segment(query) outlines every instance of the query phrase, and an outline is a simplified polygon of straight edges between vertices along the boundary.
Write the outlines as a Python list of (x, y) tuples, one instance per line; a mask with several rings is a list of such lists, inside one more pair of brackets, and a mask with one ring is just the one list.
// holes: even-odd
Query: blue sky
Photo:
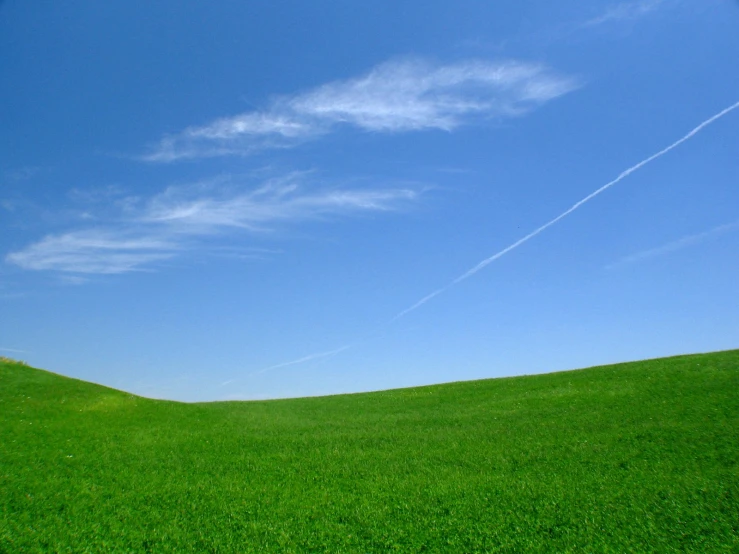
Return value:
[(739, 191), (739, 3), (724, 0), (652, 0), (580, 2), (265, 2), (27, 2), (0, 2), (0, 216), (0, 352), (50, 370), (152, 397), (186, 400), (252, 399), (328, 394), (552, 371), (650, 357), (739, 347)]

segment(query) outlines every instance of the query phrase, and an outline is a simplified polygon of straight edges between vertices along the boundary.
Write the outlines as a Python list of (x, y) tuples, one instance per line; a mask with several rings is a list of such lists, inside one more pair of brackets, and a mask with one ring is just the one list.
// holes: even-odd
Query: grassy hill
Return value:
[(388, 552), (739, 552), (739, 350), (615, 365), (547, 375), (477, 381), (373, 393), (290, 400), (188, 404), (151, 400), (6, 361), (0, 363), (0, 552)]

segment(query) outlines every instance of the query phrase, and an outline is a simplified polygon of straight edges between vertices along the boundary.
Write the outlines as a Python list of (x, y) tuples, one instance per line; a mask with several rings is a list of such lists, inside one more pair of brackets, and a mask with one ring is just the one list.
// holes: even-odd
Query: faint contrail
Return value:
[(329, 357), (335, 355), (352, 347), (354, 345), (350, 344), (333, 350), (324, 352), (307, 355), (298, 359), (282, 363), (267, 367), (252, 373), (248, 376), (252, 376), (260, 374), (276, 369), (298, 364), (306, 362), (311, 360)]
[(704, 128), (738, 107), (738, 101), (698, 125), (688, 133), (665, 148), (625, 170), (614, 179), (580, 200), (567, 210), (519, 240), (493, 255), (485, 259), (469, 270), (455, 279), (444, 287), (440, 288), (424, 297), (408, 308), (398, 313), (391, 321), (399, 319), (418, 308), (433, 298), (470, 277), (494, 261), (523, 244), (567, 216), (592, 199), (647, 164), (667, 153), (694, 136)]
[[(494, 261), (513, 250), (564, 218), (595, 197), (645, 165), (667, 153), (692, 137), (704, 128), (735, 109), (739, 107), (739, 101), (704, 121), (681, 138), (665, 148), (622, 172), (614, 179), (579, 201), (570, 208), (556, 217), (517, 241), (493, 255), (483, 260), (445, 286), (427, 295), (408, 308), (398, 313), (387, 323), (392, 323), (418, 308), (433, 298), (459, 283), (470, 277)], [(298, 359), (271, 366), (250, 374), (252, 376), (276, 369), (306, 362), (314, 359), (330, 357), (353, 347), (356, 343), (338, 348), (330, 351), (308, 355)]]
[(681, 238), (658, 247), (646, 250), (624, 257), (617, 261), (606, 266), (606, 269), (612, 269), (618, 266), (632, 263), (679, 250), (683, 248), (697, 244), (711, 237), (725, 233), (733, 230), (739, 228), (739, 220), (735, 222), (718, 226), (703, 232), (687, 236)]

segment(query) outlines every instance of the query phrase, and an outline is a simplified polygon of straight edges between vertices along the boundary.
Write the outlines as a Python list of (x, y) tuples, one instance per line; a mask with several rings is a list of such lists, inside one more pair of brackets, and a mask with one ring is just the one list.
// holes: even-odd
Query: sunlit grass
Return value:
[(279, 401), (187, 404), (150, 400), (31, 368), (6, 359), (0, 360), (0, 552), (248, 552), (252, 551), (317, 552), (678, 552), (739, 552), (739, 351), (647, 361), (539, 376), (469, 382), (375, 393)]

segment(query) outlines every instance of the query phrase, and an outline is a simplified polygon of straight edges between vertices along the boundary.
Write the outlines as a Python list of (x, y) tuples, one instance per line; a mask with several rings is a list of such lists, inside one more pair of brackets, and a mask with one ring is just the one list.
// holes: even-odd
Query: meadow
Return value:
[(652, 360), (542, 375), (465, 382), (381, 392), (287, 400), (187, 404), (148, 399), (33, 368), (5, 359), (0, 364), (0, 552), (732, 552), (739, 552), (739, 354), (738, 350)]

